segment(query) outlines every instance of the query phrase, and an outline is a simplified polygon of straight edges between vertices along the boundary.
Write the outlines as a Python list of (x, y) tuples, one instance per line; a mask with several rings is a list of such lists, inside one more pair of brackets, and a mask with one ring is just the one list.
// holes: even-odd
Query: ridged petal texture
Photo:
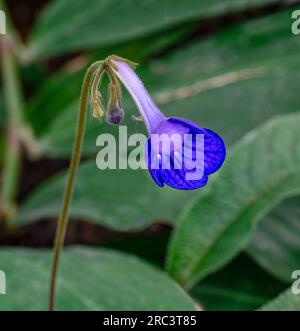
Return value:
[[(157, 141), (154, 142), (152, 136), (147, 140), (147, 147), (146, 160), (150, 174), (155, 182), (161, 187), (165, 184), (176, 189), (187, 190), (197, 189), (207, 184), (208, 176), (218, 170), (222, 165), (226, 156), (226, 147), (221, 137), (211, 130), (202, 128), (191, 122), (183, 119), (175, 118), (169, 118), (162, 122), (160, 126), (155, 130), (154, 134), (158, 134), (162, 136), (164, 134), (170, 137), (174, 134), (180, 134), (182, 145), (178, 146), (175, 141), (169, 151), (168, 156), (161, 143), (158, 147)], [(196, 169), (195, 162), (203, 168), (196, 170), (203, 175), (196, 179), (189, 179), (187, 175), (195, 173)], [(196, 136), (200, 134), (203, 138), (203, 144), (197, 144)], [(181, 167), (175, 166), (181, 153)], [(167, 168), (164, 162), (166, 158), (169, 158), (169, 167)], [(196, 155), (202, 155), (202, 159), (197, 158)], [(187, 135), (192, 138), (188, 140), (186, 138)]]

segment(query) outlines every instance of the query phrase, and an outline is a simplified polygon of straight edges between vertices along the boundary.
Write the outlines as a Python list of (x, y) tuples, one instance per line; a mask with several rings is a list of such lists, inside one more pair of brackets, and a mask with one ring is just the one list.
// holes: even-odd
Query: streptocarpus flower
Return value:
[[(113, 59), (112, 63), (116, 74), (132, 96), (143, 118), (150, 137), (147, 142), (146, 155), (146, 160), (149, 171), (154, 181), (161, 187), (165, 184), (177, 189), (186, 190), (196, 189), (206, 185), (209, 175), (217, 171), (222, 165), (226, 156), (226, 150), (225, 145), (221, 137), (211, 130), (203, 128), (187, 120), (179, 118), (166, 118), (160, 111), (153, 101), (142, 83), (128, 63), (121, 60)], [(167, 144), (170, 148), (164, 148)], [(160, 140), (156, 138), (160, 136)]]

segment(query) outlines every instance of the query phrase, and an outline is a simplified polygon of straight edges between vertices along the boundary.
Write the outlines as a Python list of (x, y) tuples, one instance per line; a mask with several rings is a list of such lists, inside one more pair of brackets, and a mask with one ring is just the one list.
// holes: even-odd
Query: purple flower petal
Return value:
[[(165, 184), (174, 188), (184, 190), (188, 190), (197, 189), (207, 184), (208, 176), (218, 170), (224, 162), (226, 154), (226, 148), (224, 142), (217, 134), (210, 130), (202, 128), (189, 121), (176, 118), (169, 118), (162, 123), (157, 129), (155, 133), (171, 135), (175, 132), (181, 134), (183, 144), (185, 143), (184, 135), (189, 134), (193, 137), (199, 134), (204, 136), (204, 151), (203, 174), (200, 179), (194, 180), (188, 179), (187, 174), (195, 173), (195, 168), (187, 167), (187, 163), (184, 152), (182, 155), (184, 161), (180, 169), (176, 169), (175, 164), (175, 158), (176, 146), (173, 147), (170, 152), (170, 169), (165, 169), (162, 162), (159, 162), (158, 169), (154, 169), (151, 160), (153, 159), (162, 160), (164, 155), (161, 146), (154, 146), (152, 138), (148, 139), (147, 146), (148, 147), (147, 154), (148, 155), (147, 162), (148, 168), (152, 178), (161, 187)], [(195, 157), (196, 144), (194, 138), (188, 148), (192, 150), (190, 154)], [(186, 152), (183, 146), (181, 146), (181, 151)]]
[[(167, 121), (173, 124), (177, 124), (176, 129), (182, 131), (184, 127), (185, 129), (189, 130), (188, 133), (193, 134), (204, 134), (205, 139), (204, 146), (204, 151), (205, 157), (204, 161), (205, 165), (205, 170), (208, 175), (213, 173), (217, 171), (222, 165), (225, 159), (226, 155), (226, 148), (223, 139), (217, 134), (213, 131), (209, 129), (199, 127), (194, 123), (190, 121), (184, 119), (176, 118), (169, 118)], [(180, 129), (179, 127), (183, 127)]]
[[(148, 131), (151, 136), (146, 145), (146, 160), (150, 174), (154, 181), (161, 187), (165, 184), (174, 188), (184, 190), (196, 189), (207, 184), (208, 176), (218, 170), (222, 165), (226, 156), (226, 147), (221, 137), (211, 130), (202, 128), (191, 122), (184, 119), (174, 118), (167, 119), (160, 111), (154, 103), (143, 84), (129, 65), (125, 62), (114, 60), (116, 74), (128, 90), (135, 102), (140, 112), (143, 117)], [(172, 140), (172, 144), (168, 144), (169, 138), (175, 136), (179, 139)], [(158, 135), (161, 140), (156, 141)]]
[(131, 95), (144, 119), (149, 134), (155, 130), (158, 126), (165, 118), (165, 117), (156, 106), (143, 84), (129, 65), (126, 62), (114, 61), (113, 62), (117, 69), (116, 73), (119, 78), (127, 89)]

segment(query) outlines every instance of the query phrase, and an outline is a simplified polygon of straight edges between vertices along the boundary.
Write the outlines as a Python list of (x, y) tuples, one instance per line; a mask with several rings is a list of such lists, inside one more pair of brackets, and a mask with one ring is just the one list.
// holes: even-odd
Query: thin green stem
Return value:
[(4, 1), (0, 0), (1, 9), (4, 9), (6, 14), (6, 20), (7, 34), (0, 37), (1, 59), (1, 70), (3, 86), (3, 91), (5, 107), (7, 115), (6, 140), (5, 153), (1, 178), (0, 203), (0, 211), (7, 226), (11, 226), (11, 220), (14, 214), (15, 209), (15, 197), (17, 189), (20, 170), (21, 158), (21, 144), (24, 145), (31, 156), (36, 156), (39, 152), (38, 143), (34, 140), (31, 127), (26, 121), (24, 117), (24, 103), (18, 71), (18, 65), (16, 61), (16, 52), (14, 52), (15, 47), (19, 40), (19, 36), (12, 23)]
[(32, 61), (31, 50), (22, 41), (19, 34), (15, 28), (10, 17), (8, 7), (7, 9), (6, 3), (7, 1), (0, 0), (0, 9), (4, 11), (6, 15), (6, 29), (9, 33), (9, 39), (10, 37), (12, 51), (14, 55), (18, 61), (19, 62), (23, 64), (28, 64)]
[(113, 56), (109, 57), (108, 58), (105, 62), (105, 66), (107, 74), (108, 74), (111, 84), (114, 85), (118, 86), (120, 89), (120, 83), (118, 78), (114, 73), (113, 68), (112, 70), (111, 58)]
[(10, 40), (5, 35), (1, 39), (1, 67), (4, 99), (7, 116), (6, 140), (5, 153), (2, 175), (2, 179), (0, 197), (1, 212), (6, 225), (9, 226), (10, 220), (14, 214), (15, 206), (14, 202), (17, 188), (21, 158), (21, 152), (19, 134), (23, 126), (23, 101), (16, 66), (10, 46)]
[(14, 134), (13, 129), (8, 128), (7, 131), (6, 145), (5, 154), (2, 172), (1, 199), (0, 203), (1, 207), (1, 213), (3, 218), (5, 229), (9, 229), (11, 226), (11, 220), (15, 213), (16, 208), (15, 203), (15, 197), (18, 184), (20, 169), (21, 160), (20, 145), (18, 139)]
[(83, 83), (81, 92), (80, 107), (77, 122), (77, 126), (73, 149), (71, 159), (67, 181), (66, 188), (64, 193), (63, 202), (58, 221), (54, 246), (51, 276), (50, 282), (49, 305), (50, 312), (54, 309), (55, 293), (58, 266), (66, 232), (68, 218), (69, 208), (72, 198), (75, 180), (80, 160), (85, 128), (87, 106), (91, 84), (95, 73), (102, 63), (99, 61), (91, 65), (87, 71)]
[[(101, 82), (103, 74), (105, 71), (105, 69), (103, 65), (101, 67), (100, 65), (94, 76), (94, 78), (91, 87), (91, 94), (94, 99), (97, 95), (97, 93), (98, 87)], [(105, 62), (103, 61), (99, 61), (99, 64)]]

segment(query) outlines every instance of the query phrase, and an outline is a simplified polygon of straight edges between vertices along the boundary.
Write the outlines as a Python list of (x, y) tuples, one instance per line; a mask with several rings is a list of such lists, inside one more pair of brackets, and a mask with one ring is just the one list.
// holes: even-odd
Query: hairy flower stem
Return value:
[(66, 187), (64, 194), (63, 201), (58, 221), (55, 239), (51, 275), (50, 283), (49, 304), (48, 308), (51, 312), (54, 309), (55, 293), (58, 266), (63, 245), (67, 226), (69, 208), (72, 198), (75, 180), (80, 160), (85, 128), (87, 106), (91, 84), (95, 73), (103, 63), (101, 62), (96, 62), (90, 66), (86, 73), (83, 83), (81, 92), (80, 107), (77, 122), (77, 126), (71, 160), (69, 170)]

